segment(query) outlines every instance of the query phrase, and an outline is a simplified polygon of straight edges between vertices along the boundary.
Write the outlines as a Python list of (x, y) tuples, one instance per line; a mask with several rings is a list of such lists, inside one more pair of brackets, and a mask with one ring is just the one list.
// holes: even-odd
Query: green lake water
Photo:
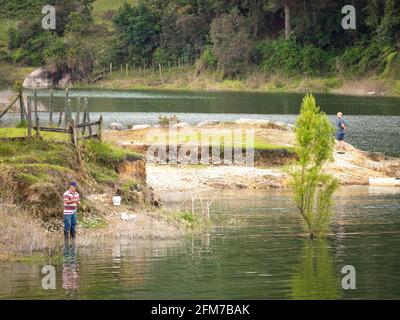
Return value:
[[(301, 236), (302, 230), (299, 223), (299, 218), (287, 191), (224, 191), (212, 206), (211, 215), (214, 227), (197, 236), (189, 236), (180, 240), (133, 242), (125, 245), (115, 244), (101, 248), (78, 248), (65, 254), (63, 259), (54, 265), (56, 269), (56, 290), (43, 290), (41, 284), (43, 264), (27, 264), (12, 262), (0, 264), (0, 298), (65, 299), (311, 299), (400, 299), (400, 189), (390, 188), (346, 187), (335, 195), (336, 211), (331, 233), (325, 241), (310, 241)], [(356, 271), (356, 290), (342, 290), (341, 281), (344, 276), (341, 272), (344, 265), (353, 265)], [(168, 206), (173, 206), (188, 198), (188, 194), (163, 194)]]
[[(262, 299), (270, 298), (291, 299), (323, 298), (334, 299), (362, 299), (373, 298), (400, 299), (400, 188), (345, 187), (335, 195), (336, 213), (331, 233), (325, 241), (309, 241), (300, 236), (302, 229), (289, 192), (280, 190), (258, 191), (224, 191), (212, 205), (211, 216), (215, 227), (197, 236), (189, 236), (179, 240), (133, 242), (129, 244), (112, 244), (101, 247), (79, 247), (67, 251), (55, 264), (57, 281), (55, 290), (43, 290), (41, 284), (43, 263), (25, 263), (9, 262), (0, 264), (0, 299), (16, 298), (49, 299)], [(70, 94), (72, 110), (76, 110), (77, 96), (87, 96), (92, 120), (103, 114), (106, 124), (119, 121), (126, 127), (130, 124), (156, 124), (158, 115), (177, 114), (181, 120), (193, 124), (209, 119), (231, 121), (241, 118), (264, 119), (294, 123), (303, 96), (299, 94), (232, 93), (199, 93), (164, 91), (134, 91), (72, 90)], [(400, 98), (317, 95), (317, 101), (333, 122), (338, 111), (342, 111), (349, 122), (347, 141), (364, 150), (377, 151), (400, 157)], [(341, 286), (342, 268), (346, 265), (353, 265), (356, 271), (356, 290), (343, 290)], [(168, 206), (174, 206), (189, 197), (184, 194), (164, 194)], [(12, 126), (18, 121), (18, 114), (8, 114), (0, 122), (0, 126)], [(55, 91), (55, 111), (63, 110), (63, 91)], [(38, 91), (39, 101), (44, 110), (48, 102), (47, 91)], [(39, 115), (43, 124), (48, 117), (48, 113), (43, 112)]]

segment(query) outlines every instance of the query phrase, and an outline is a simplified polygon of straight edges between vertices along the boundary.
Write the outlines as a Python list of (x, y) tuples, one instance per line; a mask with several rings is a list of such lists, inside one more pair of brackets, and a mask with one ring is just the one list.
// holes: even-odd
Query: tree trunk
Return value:
[(286, 0), (285, 2), (284, 0), (284, 4), (285, 22), (285, 38), (288, 39), (289, 39), (291, 31), (290, 13), (290, 5), (288, 0)]

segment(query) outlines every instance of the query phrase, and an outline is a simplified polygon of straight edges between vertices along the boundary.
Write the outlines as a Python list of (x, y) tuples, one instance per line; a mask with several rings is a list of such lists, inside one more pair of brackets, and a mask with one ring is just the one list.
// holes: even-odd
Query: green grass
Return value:
[(130, 4), (133, 4), (137, 2), (137, 0), (100, 0), (96, 0), (93, 5), (93, 16), (96, 23), (104, 21), (103, 20), (103, 14), (109, 10), (119, 11), (118, 10), (124, 3), (126, 1)]
[[(9, 138), (26, 137), (28, 136), (28, 132), (27, 128), (0, 128), (0, 138)], [(66, 142), (70, 140), (70, 136), (67, 134), (60, 133), (46, 132), (41, 132), (40, 135), (44, 140), (49, 141), (55, 141)], [(36, 133), (36, 131), (32, 130), (33, 137)]]

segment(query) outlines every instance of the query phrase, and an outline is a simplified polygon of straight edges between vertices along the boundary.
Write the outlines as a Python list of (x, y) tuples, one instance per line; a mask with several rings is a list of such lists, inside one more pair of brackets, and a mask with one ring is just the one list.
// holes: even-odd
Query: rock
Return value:
[(110, 127), (110, 130), (116, 130), (120, 131), (123, 130), (123, 125), (120, 123), (111, 123), (109, 127)]
[(221, 122), (213, 120), (212, 120), (205, 120), (207, 121), (203, 121), (197, 124), (197, 127), (201, 127), (212, 126), (217, 125)]
[(180, 122), (178, 123), (177, 123), (171, 126), (171, 127), (176, 128), (183, 128), (188, 126), (188, 123), (184, 122)]
[(29, 88), (33, 89), (38, 88), (64, 87), (71, 83), (71, 78), (69, 74), (64, 74), (61, 78), (51, 71), (45, 68), (40, 68), (35, 70), (26, 77), (23, 83), (23, 88)]
[(43, 68), (42, 68), (35, 70), (26, 77), (23, 83), (23, 87), (26, 88), (49, 88), (53, 86), (53, 82), (51, 73), (47, 70)]
[(144, 125), (135, 125), (130, 129), (134, 131), (142, 130), (150, 128), (150, 125), (146, 124), (142, 124)]
[(125, 221), (135, 221), (136, 219), (136, 215), (127, 213), (126, 212), (122, 212), (121, 215), (121, 219)]

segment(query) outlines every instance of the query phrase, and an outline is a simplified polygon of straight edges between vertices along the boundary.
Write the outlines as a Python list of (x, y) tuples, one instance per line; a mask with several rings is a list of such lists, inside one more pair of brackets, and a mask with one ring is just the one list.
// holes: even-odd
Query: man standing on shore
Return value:
[(73, 240), (74, 240), (76, 236), (76, 232), (77, 214), (78, 205), (80, 205), (80, 196), (77, 190), (77, 182), (70, 182), (70, 188), (65, 192), (63, 196), (64, 206), (64, 236), (65, 240), (68, 240), (70, 235)]
[(338, 129), (336, 137), (339, 142), (339, 149), (338, 153), (340, 154), (344, 154), (345, 152), (345, 146), (344, 139), (346, 131), (346, 127), (342, 112), (338, 112), (337, 114), (337, 118), (336, 125)]

